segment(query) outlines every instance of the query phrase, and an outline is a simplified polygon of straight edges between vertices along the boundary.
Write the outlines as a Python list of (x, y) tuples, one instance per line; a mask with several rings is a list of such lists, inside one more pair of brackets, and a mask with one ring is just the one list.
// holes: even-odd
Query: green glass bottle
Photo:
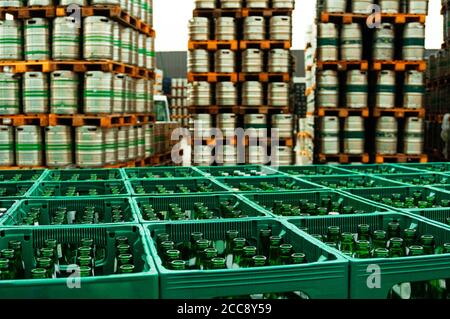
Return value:
[(389, 250), (385, 248), (375, 248), (373, 252), (373, 258), (389, 258)]
[(203, 253), (204, 254), (203, 269), (212, 269), (211, 260), (218, 257), (218, 253), (217, 249), (213, 248), (206, 248)]
[(435, 239), (433, 235), (422, 235), (420, 238), (420, 243), (424, 250), (424, 254), (427, 255), (431, 255), (435, 253)]
[(92, 275), (92, 271), (91, 267), (87, 266), (80, 266), (79, 269), (79, 273), (80, 277), (91, 277)]
[(358, 228), (357, 232), (358, 236), (358, 240), (366, 241), (370, 241), (371, 237), (370, 230), (370, 225), (365, 224), (361, 224), (357, 226), (359, 227)]
[(119, 268), (119, 274), (126, 274), (133, 273), (135, 270), (135, 266), (133, 265), (127, 264), (129, 265), (121, 265)]
[(175, 260), (170, 263), (169, 268), (170, 270), (179, 271), (186, 270), (186, 262), (182, 260)]
[(5, 249), (1, 250), (1, 254), (2, 258), (8, 259), (9, 275), (11, 279), (15, 279), (17, 275), (17, 273), (14, 262), (15, 260), (14, 250), (7, 248), (9, 249)]
[(174, 250), (175, 248), (175, 243), (172, 241), (165, 241), (160, 244), (159, 253), (162, 257), (164, 261), (164, 263), (166, 263), (166, 259), (165, 261), (166, 256), (166, 252), (169, 250)]
[(382, 248), (386, 248), (387, 246), (387, 235), (386, 231), (382, 230), (377, 230), (373, 232), (372, 240), (373, 248), (375, 249)]
[(211, 268), (214, 270), (226, 269), (226, 262), (224, 258), (213, 258), (211, 261)]
[(0, 279), (3, 280), (7, 280), (14, 279), (13, 275), (11, 274), (10, 267), (10, 263), (9, 259), (5, 258), (0, 258)]
[(280, 253), (279, 260), (281, 265), (287, 265), (291, 264), (291, 257), (293, 253), (293, 246), (290, 244), (281, 244), (279, 248)]
[[(170, 250), (166, 250), (165, 253), (164, 259), (165, 267), (168, 268), (171, 262), (175, 260), (179, 260), (181, 256), (181, 252), (179, 250), (171, 249)], [(123, 255), (119, 255), (118, 260), (119, 258), (119, 266), (125, 264), (131, 264), (132, 255), (130, 254), (125, 254)]]
[(50, 270), (50, 277), (52, 278), (56, 278), (56, 274), (55, 261), (54, 250), (51, 248), (41, 248), (40, 251), (40, 256), (43, 257), (49, 258), (51, 261)]
[(229, 255), (232, 254), (233, 248), (234, 243), (233, 242), (235, 238), (238, 238), (239, 234), (240, 233), (236, 230), (228, 230), (226, 233), (225, 251), (225, 255)]
[(338, 244), (339, 243), (341, 234), (340, 227), (336, 226), (329, 226), (327, 232), (327, 242)]
[(388, 243), (389, 255), (392, 258), (404, 257), (406, 252), (405, 251), (404, 242), (402, 238), (400, 238), (394, 237), (390, 239)]
[(46, 279), (47, 277), (47, 270), (43, 268), (35, 268), (31, 270), (31, 278), (34, 279)]
[(356, 251), (354, 255), (354, 258), (362, 259), (366, 259), (371, 257), (370, 252), (370, 242), (366, 240), (359, 240), (357, 241), (356, 242)]
[(253, 265), (253, 257), (257, 255), (257, 248), (254, 246), (245, 246), (243, 250), (243, 259), (241, 265), (243, 267), (252, 267)]
[(8, 246), (8, 248), (14, 250), (14, 259), (13, 264), (14, 264), (13, 268), (14, 268), (16, 273), (15, 276), (16, 279), (21, 279), (25, 277), (25, 268), (23, 260), (22, 249), (22, 242), (14, 240), (13, 241), (9, 241)]
[(253, 262), (253, 267), (263, 267), (267, 265), (267, 257), (262, 255), (257, 255), (252, 258)]
[(345, 232), (341, 234), (340, 246), (340, 250), (343, 251), (347, 251), (353, 253), (353, 252), (355, 248), (355, 244), (354, 237), (353, 233)]
[(264, 256), (268, 256), (269, 254), (270, 238), (272, 235), (272, 230), (270, 229), (261, 229), (259, 235), (259, 239), (258, 250), (260, 254)]
[(303, 253), (294, 253), (289, 257), (291, 258), (290, 263), (293, 264), (300, 264), (307, 263), (306, 255)]
[(203, 265), (203, 259), (204, 255), (203, 254), (204, 250), (208, 248), (209, 246), (209, 240), (204, 239), (200, 239), (198, 240), (197, 240), (192, 248), (192, 252), (190, 255), (192, 256), (189, 261), (189, 265), (190, 269), (202, 269)]
[(401, 227), (399, 223), (397, 222), (390, 222), (389, 224), (388, 222), (387, 239), (389, 240), (394, 237), (397, 238), (401, 237)]
[(52, 265), (52, 261), (50, 258), (46, 257), (37, 257), (36, 260), (37, 268), (44, 268), (46, 271), (46, 277), (48, 278), (52, 278), (52, 271), (51, 267)]
[(231, 268), (227, 263), (227, 267), (233, 269), (237, 269), (241, 267), (241, 264), (243, 256), (243, 251), (246, 244), (246, 239), (244, 238), (235, 238), (233, 241), (232, 261), (231, 266)]
[(406, 229), (403, 231), (403, 235), (404, 245), (407, 247), (413, 246), (416, 242), (417, 230), (415, 229)]
[(269, 265), (278, 265), (279, 263), (280, 250), (280, 246), (282, 242), (282, 237), (278, 236), (271, 236), (269, 240), (269, 255), (268, 253), (269, 260)]

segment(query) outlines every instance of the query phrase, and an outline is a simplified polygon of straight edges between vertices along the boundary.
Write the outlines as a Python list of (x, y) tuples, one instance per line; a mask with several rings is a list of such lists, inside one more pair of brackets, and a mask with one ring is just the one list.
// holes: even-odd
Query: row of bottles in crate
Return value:
[(279, 73), (287, 73), (291, 71), (291, 55), (290, 50), (282, 49), (272, 49), (266, 55), (263, 50), (255, 49), (248, 49), (242, 52), (242, 57), (237, 53), (231, 50), (224, 49), (213, 52), (203, 49), (189, 50), (188, 57), (188, 72), (199, 73), (217, 72), (218, 73), (228, 73), (245, 72), (256, 73), (260, 72)]
[[(370, 14), (373, 12), (368, 9), (369, 5), (374, 4), (375, 0), (318, 0), (317, 7), (319, 13), (323, 12), (334, 13), (343, 13), (366, 14)], [(400, 13), (411, 14), (428, 14), (428, 0), (378, 0), (377, 3), (380, 7), (382, 13), (396, 14)]]
[(0, 3), (0, 7), (15, 8), (30, 6), (50, 6), (54, 5), (65, 6), (75, 5), (82, 6), (93, 5), (91, 6), (106, 5), (112, 5), (119, 6), (125, 12), (136, 18), (137, 18), (151, 26), (153, 25), (153, 0), (82, 0), (60, 0), (56, 1), (50, 0), (29, 0), (25, 1), (21, 0), (5, 0)]
[(195, 8), (198, 9), (238, 9), (243, 8), (262, 9), (266, 9), (270, 8), (275, 9), (294, 9), (295, 5), (295, 0), (232, 0), (195, 0)]
[(83, 18), (83, 27), (79, 26), (79, 21), (72, 17), (59, 17), (52, 20), (41, 18), (35, 18), (24, 20), (22, 28), (22, 22), (18, 20), (8, 20), (0, 21), (0, 34), (2, 34), (2, 42), (0, 42), (0, 60), (78, 60), (82, 58), (86, 60), (100, 60), (105, 59), (149, 69), (153, 69), (155, 65), (154, 39), (129, 27), (124, 27), (106, 17), (97, 16)]
[[(56, 71), (49, 74), (38, 72), (27, 72), (22, 75), (10, 73), (0, 73), (0, 83), (2, 90), (0, 97), (0, 114), (43, 114), (47, 113), (72, 115), (80, 112), (86, 114), (153, 113), (153, 80), (131, 78), (124, 74), (116, 74), (99, 71), (85, 72), (82, 77), (77, 73), (70, 71)], [(81, 102), (79, 96), (83, 97)]]
[(319, 61), (333, 61), (342, 60), (346, 61), (375, 60), (396, 60), (419, 61), (424, 60), (425, 48), (425, 27), (422, 23), (413, 22), (406, 23), (401, 37), (396, 36), (396, 31), (394, 25), (387, 23), (383, 23), (380, 28), (375, 29), (375, 33), (374, 38), (368, 46), (365, 44), (367, 33), (360, 24), (356, 23), (342, 25), (340, 29), (340, 38), (339, 33), (338, 25), (331, 23), (322, 23), (318, 25), (318, 57)]
[[(96, 244), (92, 238), (82, 238), (79, 242), (73, 243), (61, 243), (54, 239), (49, 238), (44, 240), (43, 246), (34, 249), (33, 256), (29, 257), (24, 255), (22, 241), (12, 240), (8, 242), (8, 248), (1, 249), (0, 268), (0, 280), (7, 280), (34, 279), (47, 279), (68, 277), (71, 274), (70, 265), (76, 265), (80, 276), (81, 277), (99, 276), (111, 274), (125, 274), (135, 272), (135, 261), (134, 250), (127, 237), (117, 237), (114, 249), (109, 249), (101, 245)], [(111, 259), (115, 263), (112, 265), (107, 265), (110, 271), (105, 273), (105, 268), (103, 262), (107, 259)]]
[[(240, 39), (254, 41), (270, 40), (275, 41), (292, 41), (292, 18), (289, 16), (275, 16), (268, 18), (257, 16), (249, 16), (241, 20), (230, 17), (219, 17), (215, 19), (210, 19), (203, 17), (195, 17), (189, 21), (189, 37), (191, 41), (207, 41), (211, 40), (224, 41), (232, 41)], [(242, 36), (240, 33), (242, 23)]]
[[(424, 137), (423, 132), (424, 124), (423, 119), (412, 117), (407, 118), (402, 135), (399, 126), (398, 120), (394, 117), (384, 116), (379, 118), (376, 123), (375, 142), (375, 153), (383, 155), (394, 155), (399, 153), (403, 153), (409, 155), (419, 155), (423, 153)], [(343, 130), (340, 129), (341, 124), (338, 117), (327, 116), (320, 119), (320, 130), (321, 154), (333, 155), (341, 153), (340, 141), (343, 141), (343, 154), (349, 154), (360, 155), (365, 153), (368, 135), (364, 118), (357, 116), (350, 116), (344, 120)], [(400, 152), (398, 148), (403, 148)]]
[(400, 74), (394, 71), (386, 70), (377, 73), (375, 88), (373, 91), (369, 89), (369, 73), (357, 70), (348, 71), (342, 74), (336, 71), (329, 70), (325, 71), (318, 71), (317, 105), (320, 107), (333, 108), (344, 106), (348, 108), (366, 108), (369, 104), (369, 93), (374, 92), (375, 102), (375, 107), (386, 109), (401, 107), (409, 109), (419, 109), (424, 107), (425, 90), (424, 73), (416, 71), (409, 71)]
[(99, 167), (132, 161), (147, 158), (155, 154), (159, 154), (170, 151), (170, 134), (174, 124), (164, 123), (157, 123), (132, 126), (126, 126), (115, 128), (101, 128), (93, 126), (86, 126), (74, 128), (67, 126), (52, 126), (44, 128), (30, 125), (16, 127), (0, 126), (0, 166), (5, 167), (12, 166), (35, 167), (45, 166), (50, 167), (61, 167), (76, 166), (85, 168), (92, 167)]
[(201, 81), (192, 83), (192, 87), (189, 91), (188, 96), (188, 103), (192, 106), (209, 106), (213, 105), (224, 106), (238, 106), (236, 105), (258, 107), (264, 105), (279, 107), (285, 107), (290, 105), (290, 83), (276, 82), (266, 84), (256, 81), (249, 81), (238, 84), (230, 82), (220, 82), (213, 84)]

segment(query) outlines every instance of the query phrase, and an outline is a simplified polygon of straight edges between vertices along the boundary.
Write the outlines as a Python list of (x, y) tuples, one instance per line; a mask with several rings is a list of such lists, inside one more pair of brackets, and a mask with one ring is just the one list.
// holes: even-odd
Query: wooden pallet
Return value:
[[(369, 16), (368, 14), (341, 13), (331, 13), (323, 12), (320, 17), (321, 23), (330, 23), (341, 24), (362, 23), (366, 22)], [(388, 14), (382, 13), (381, 18), (383, 23), (403, 24), (413, 22), (417, 22), (425, 24), (426, 20), (426, 15), (408, 14), (402, 14), (404, 13), (396, 14)]]
[(424, 109), (412, 109), (398, 108), (390, 109), (374, 108), (373, 113), (374, 118), (378, 118), (382, 116), (393, 116), (397, 118), (413, 117), (425, 118), (426, 110)]
[[(92, 6), (86, 6), (80, 7), (80, 17), (97, 16), (106, 16), (124, 25), (135, 29), (140, 32), (152, 37), (156, 36), (155, 31), (147, 24), (136, 17), (134, 17), (121, 9), (119, 5), (96, 5)], [(44, 18), (49, 18), (69, 16), (76, 12), (69, 6), (31, 6), (27, 7), (13, 8), (15, 7), (0, 8), (0, 19), (4, 20), (7, 13), (13, 16), (17, 19)]]
[(337, 116), (341, 118), (347, 118), (347, 117), (352, 115), (359, 116), (366, 118), (368, 118), (370, 114), (369, 109), (369, 108), (358, 109), (338, 108), (327, 108), (319, 107), (316, 112), (317, 116), (321, 117), (328, 116)]
[(318, 70), (331, 70), (340, 71), (355, 70), (368, 71), (369, 69), (369, 62), (367, 61), (319, 61), (318, 60), (317, 65)]
[(193, 12), (193, 17), (199, 17), (214, 18), (227, 17), (242, 18), (242, 10), (240, 9), (195, 9)]
[(370, 158), (369, 154), (356, 155), (342, 154), (332, 155), (320, 154), (318, 155), (319, 161), (319, 162), (323, 164), (323, 163), (336, 162), (342, 164), (358, 163), (362, 163), (366, 164), (370, 162)]
[(89, 61), (74, 60), (70, 61), (0, 61), (0, 72), (24, 73), (27, 72), (42, 72), (46, 73), (61, 70), (66, 70), (78, 73), (84, 73), (90, 71), (99, 71), (126, 74), (135, 78), (143, 78), (154, 79), (155, 73), (151, 70), (150, 70), (113, 61), (107, 60)]
[(426, 120), (430, 122), (441, 124), (443, 123), (444, 115), (442, 114), (431, 114), (427, 113), (426, 116)]
[(123, 126), (129, 126), (137, 124), (136, 117), (135, 115), (123, 115), (119, 114), (107, 115), (87, 115), (81, 114), (67, 115), (63, 115), (49, 114), (49, 126), (65, 125), (74, 127), (89, 126), (96, 126), (105, 128), (109, 128)]
[(213, 106), (192, 106), (188, 108), (190, 114), (203, 114), (207, 113), (215, 115), (222, 113), (231, 113), (240, 114), (240, 107), (238, 106), (215, 106), (211, 105)]
[(374, 61), (372, 66), (372, 70), (376, 71), (387, 70), (392, 70), (398, 72), (410, 71), (413, 70), (421, 72), (425, 72), (427, 68), (427, 65), (426, 61)]
[(136, 166), (142, 167), (150, 165), (160, 165), (170, 163), (172, 162), (172, 154), (171, 152), (167, 152), (169, 153), (159, 154), (155, 155), (149, 158), (142, 161), (138, 164)]
[[(279, 138), (277, 141), (278, 145), (281, 147), (294, 147), (294, 139), (292, 138)], [(268, 145), (271, 145), (272, 143), (272, 139), (270, 138), (263, 139), (259, 138), (258, 139), (254, 138), (253, 140), (258, 142), (259, 143), (264, 143)], [(246, 136), (243, 142), (243, 145), (248, 146), (249, 146), (250, 142), (250, 137)], [(269, 133), (270, 129), (268, 132)]]
[(231, 82), (236, 83), (238, 80), (238, 74), (236, 73), (194, 73), (190, 72), (192, 73), (188, 73), (188, 81), (190, 82), (205, 81), (210, 83), (223, 82)]
[(273, 73), (263, 72), (261, 73), (239, 73), (239, 82), (256, 81), (265, 83), (270, 82), (290, 82), (291, 78), (291, 74), (289, 73)]
[(2, 171), (15, 170), (30, 170), (41, 169), (45, 169), (48, 167), (40, 166), (0, 166), (0, 170)]
[(405, 163), (412, 162), (423, 163), (427, 163), (428, 161), (428, 155), (424, 154), (420, 155), (408, 155), (404, 154), (386, 155), (377, 154), (375, 157), (375, 161), (377, 164), (392, 163)]
[(18, 8), (14, 7), (10, 7), (0, 8), (0, 20), (5, 20), (6, 14), (10, 14), (16, 19), (44, 18), (55, 18), (55, 8), (52, 6), (29, 6), (27, 7), (20, 7)]
[(257, 16), (269, 17), (276, 16), (292, 16), (293, 10), (293, 9), (270, 8), (264, 8), (266, 9), (260, 8), (243, 8), (242, 11), (242, 17)]
[(20, 114), (18, 115), (0, 115), (0, 123), (3, 125), (19, 126), (28, 125), (34, 125), (42, 127), (44, 127), (48, 126), (49, 122), (49, 118), (47, 114), (40, 114), (30, 115)]
[(239, 46), (240, 50), (253, 49), (269, 50), (274, 49), (282, 49), (289, 50), (292, 46), (292, 42), (290, 41), (285, 41), (265, 40), (243, 40), (239, 42)]
[(222, 49), (236, 51), (239, 47), (238, 43), (240, 43), (236, 40), (228, 41), (208, 40), (210, 41), (194, 41), (190, 40), (188, 44), (188, 49), (191, 50), (201, 49), (211, 51), (224, 50)]
[(268, 115), (277, 114), (287, 114), (291, 113), (289, 106), (282, 107), (264, 106), (254, 106), (256, 107), (250, 106), (243, 106), (239, 107), (239, 114), (243, 115), (248, 114), (264, 114)]

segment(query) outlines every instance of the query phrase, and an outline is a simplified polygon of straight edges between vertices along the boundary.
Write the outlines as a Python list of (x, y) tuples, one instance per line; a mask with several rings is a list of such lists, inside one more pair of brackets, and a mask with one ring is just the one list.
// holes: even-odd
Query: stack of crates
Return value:
[[(258, 165), (219, 167), (159, 167), (141, 168), (8, 171), (0, 174), (0, 250), (3, 257), (9, 254), (8, 247), (16, 250), (24, 262), (13, 265), (14, 272), (7, 279), (3, 258), (1, 263), (0, 298), (172, 298), (185, 299), (208, 298), (285, 299), (324, 299), (447, 298), (450, 290), (448, 286), (450, 254), (450, 163), (418, 164), (283, 166), (277, 168)], [(231, 234), (244, 238), (246, 246), (254, 246), (259, 254), (265, 254), (264, 234), (281, 237), (283, 251), (295, 252), (302, 262), (295, 264), (273, 259), (254, 258), (260, 268), (238, 263), (227, 249), (227, 237)], [(163, 249), (173, 245), (178, 249), (200, 236), (217, 249), (218, 262), (225, 262), (224, 269), (202, 269), (203, 262), (198, 264), (185, 252), (172, 262)], [(59, 265), (52, 271), (40, 271), (45, 247), (54, 247)], [(86, 250), (80, 247), (91, 247), (88, 259), (82, 259)], [(395, 245), (404, 241), (404, 247), (398, 251)]]
[(425, 126), (425, 151), (433, 161), (436, 161), (450, 158), (448, 151), (445, 153), (445, 142), (441, 136), (444, 118), (445, 115), (449, 113), (449, 109), (447, 100), (450, 95), (450, 87), (448, 80), (450, 74), (449, 70), (450, 40), (450, 24), (449, 20), (450, 12), (449, 4), (447, 0), (442, 0), (442, 13), (444, 17), (444, 23), (443, 27), (444, 33), (444, 42), (441, 49), (437, 53), (433, 54), (428, 57), (427, 80), (427, 110)]
[(179, 123), (183, 127), (189, 127), (189, 122), (190, 114), (189, 116), (188, 97), (188, 93), (190, 89), (190, 86), (187, 79), (177, 78), (179, 79), (171, 79), (170, 109), (171, 111), (171, 120)]
[[(77, 1), (63, 4), (45, 0), (23, 2), (19, 1), (3, 1), (0, 8), (0, 35), (3, 40), (0, 44), (0, 126), (2, 155), (0, 159), (0, 167), (49, 167), (54, 168), (77, 167), (85, 168), (134, 166), (148, 163), (153, 146), (147, 142), (152, 140), (154, 117), (153, 106), (153, 91), (155, 59), (154, 45), (155, 33), (152, 28), (152, 0), (121, 3), (114, 1)], [(80, 17), (76, 18), (69, 4), (80, 6)]]
[[(253, 145), (248, 135), (238, 140), (233, 132), (237, 128), (256, 131), (251, 136), (253, 140), (258, 139), (271, 146), (271, 129), (278, 129), (279, 146), (273, 145), (273, 157), (281, 164), (289, 164), (293, 163), (294, 141), (293, 135), (295, 119), (290, 99), (290, 93), (293, 70), (290, 50), (292, 46), (292, 13), (294, 9), (294, 1), (266, 0), (261, 1), (243, 0), (218, 0), (202, 1), (198, 0), (190, 24), (190, 33), (188, 71), (188, 80), (192, 85), (189, 101), (191, 117), (191, 129), (195, 131), (195, 126), (200, 127), (193, 138), (193, 161), (195, 165), (208, 165), (213, 163), (228, 165), (248, 163), (253, 164), (268, 164), (266, 147)], [(210, 132), (213, 127), (221, 130), (223, 137), (218, 137)], [(239, 158), (238, 148), (245, 149), (245, 159)]]
[[(425, 98), (424, 100), (426, 63), (424, 59), (425, 47), (425, 22), (428, 9), (428, 1), (399, 1), (381, 2), (373, 7), (368, 7), (368, 1), (318, 1), (317, 15), (317, 87), (315, 100), (317, 121), (316, 125), (319, 136), (316, 140), (316, 161), (323, 163), (331, 162), (344, 163), (356, 162), (365, 163), (373, 162), (380, 163), (390, 162), (399, 163), (408, 161), (427, 162), (427, 157), (423, 150), (424, 138)], [(374, 18), (377, 14), (380, 20)]]

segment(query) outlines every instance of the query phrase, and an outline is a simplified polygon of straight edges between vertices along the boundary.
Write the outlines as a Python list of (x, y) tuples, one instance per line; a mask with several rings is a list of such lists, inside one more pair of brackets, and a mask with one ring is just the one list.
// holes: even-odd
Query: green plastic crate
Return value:
[[(89, 198), (102, 197), (125, 196), (129, 195), (128, 189), (124, 181), (99, 181), (83, 182), (43, 182), (36, 184), (33, 188), (29, 193), (28, 197), (31, 198), (53, 198), (51, 199), (74, 198), (65, 195), (69, 187), (76, 187), (77, 191), (79, 195), (73, 197), (84, 197)], [(44, 196), (44, 191), (50, 188), (55, 188), (55, 193), (51, 196)], [(119, 194), (112, 194), (111, 191), (112, 187), (119, 187)], [(89, 195), (89, 189), (93, 189), (97, 190), (97, 195)]]
[(0, 183), (5, 182), (11, 183), (14, 182), (34, 182), (39, 180), (43, 175), (46, 171), (47, 170), (42, 169), (40, 170), (1, 170), (0, 173)]
[(421, 173), (416, 173), (412, 174), (406, 173), (408, 174), (400, 174), (378, 175), (374, 176), (406, 185), (417, 186), (425, 186), (438, 184), (442, 184), (448, 182), (450, 183), (450, 176), (446, 176), (445, 174)]
[(396, 164), (396, 166), (401, 167), (413, 169), (423, 171), (438, 173), (444, 172), (449, 173), (450, 171), (450, 163), (421, 163), (423, 164), (417, 163), (408, 163), (404, 164)]
[[(144, 180), (140, 179), (136, 180), (131, 180), (127, 181), (132, 195), (135, 196), (147, 196), (156, 195), (160, 196), (181, 195), (206, 194), (198, 192), (198, 187), (199, 183), (205, 183), (213, 189), (213, 193), (217, 193), (228, 192), (228, 190), (214, 181), (206, 178), (190, 178), (186, 179), (178, 179), (174, 180), (170, 179), (148, 180)], [(157, 185), (165, 186), (168, 191), (173, 191), (174, 193), (169, 194), (165, 194), (157, 193)], [(183, 185), (189, 189), (191, 193), (177, 193), (177, 185)], [(136, 186), (140, 186), (144, 187), (146, 194), (138, 194), (136, 191)]]
[(0, 200), (0, 209), (4, 209), (5, 210), (4, 212), (0, 212), (0, 220), (4, 217), (11, 213), (12, 210), (16, 207), (19, 202), (20, 201), (10, 200)]
[(0, 183), (0, 190), (4, 189), (6, 193), (1, 193), (0, 196), (0, 200), (3, 199), (21, 199), (28, 196), (36, 184), (32, 182), (18, 182), (16, 183)]
[[(24, 200), (19, 202), (4, 218), (0, 219), (0, 224), (6, 227), (11, 226), (21, 227), (24, 218), (31, 208), (41, 208), (41, 213), (39, 222), (39, 226), (51, 225), (51, 221), (54, 214), (58, 207), (66, 207), (68, 211), (82, 212), (87, 206), (96, 207), (100, 219), (98, 224), (112, 224), (117, 225), (117, 223), (112, 223), (112, 206), (117, 205), (123, 210), (124, 220), (125, 221), (119, 224), (134, 223), (138, 223), (137, 215), (134, 214), (130, 198), (124, 198), (119, 197), (115, 198), (93, 199), (75, 199), (53, 200), (40, 199), (32, 200)], [(82, 227), (90, 227), (93, 225), (72, 224), (60, 226), (71, 227), (77, 226)]]
[(363, 189), (346, 189), (341, 192), (345, 193), (350, 194), (366, 201), (369, 201), (378, 205), (383, 206), (392, 210), (404, 210), (404, 208), (399, 208), (388, 206), (382, 203), (377, 203), (371, 200), (371, 195), (378, 195), (390, 197), (390, 195), (395, 194), (400, 194), (403, 196), (410, 196), (416, 191), (424, 191), (428, 194), (435, 193), (438, 201), (450, 199), (450, 193), (442, 191), (428, 187), (420, 187), (412, 186), (408, 187), (404, 186), (404, 187), (375, 188)]
[(424, 210), (422, 209), (418, 209), (404, 210), (405, 213), (415, 216), (419, 216), (423, 218), (425, 218), (431, 221), (432, 222), (439, 224), (440, 226), (449, 227), (446, 222), (446, 220), (450, 215), (450, 208), (441, 208), (437, 209), (428, 209)]
[[(126, 179), (150, 179), (173, 178), (181, 178), (200, 177), (204, 176), (202, 174), (191, 167), (148, 167), (144, 168), (127, 168), (123, 169)], [(171, 176), (167, 176), (168, 173)]]
[(339, 168), (353, 173), (360, 174), (368, 175), (370, 174), (374, 175), (393, 174), (413, 173), (417, 172), (415, 169), (399, 166), (392, 164), (367, 164), (365, 165), (342, 165), (338, 166)]
[(306, 166), (280, 166), (277, 170), (280, 172), (293, 176), (311, 176), (332, 175), (340, 175), (349, 174), (349, 172), (340, 168), (339, 166), (327, 165), (308, 165)]
[[(219, 177), (249, 177), (262, 176), (281, 175), (277, 171), (272, 168), (268, 166), (258, 165), (245, 165), (241, 166), (225, 166), (195, 167), (206, 176)], [(235, 171), (237, 174), (238, 172), (243, 175), (235, 175)]]
[[(394, 187), (403, 185), (403, 184), (392, 181), (381, 179), (374, 176), (350, 175), (336, 175), (332, 176), (322, 176), (306, 177), (302, 177), (302, 180), (324, 187), (332, 189), (360, 188), (386, 187)], [(347, 187), (348, 183), (354, 183), (356, 187)], [(367, 183), (372, 183), (373, 187), (366, 187)], [(357, 187), (358, 183), (364, 183), (363, 186), (358, 186)], [(345, 182), (345, 185), (341, 184)]]
[[(322, 189), (322, 187), (314, 184), (291, 177), (287, 176), (274, 176), (270, 177), (260, 177), (238, 178), (217, 178), (216, 181), (228, 188), (231, 191), (241, 193), (245, 193), (248, 191), (243, 191), (238, 188), (241, 183), (245, 183), (249, 185), (254, 186), (259, 188), (261, 192), (266, 192), (261, 188), (261, 183), (269, 183), (279, 187), (281, 182), (287, 182), (290, 184), (294, 184), (295, 189), (289, 189), (281, 188), (276, 191), (279, 192), (297, 192), (301, 190)], [(254, 192), (257, 190), (252, 190), (250, 192)]]
[[(261, 219), (248, 221), (222, 221), (210, 223), (198, 222), (187, 222), (164, 224), (151, 224), (145, 225), (148, 232), (151, 250), (160, 275), (160, 297), (166, 299), (198, 299), (248, 295), (259, 293), (281, 293), (297, 291), (302, 291), (313, 299), (325, 298), (340, 299), (347, 298), (348, 292), (348, 265), (344, 258), (334, 253), (323, 244), (314, 244), (305, 236), (297, 233), (278, 221), (271, 219)], [(159, 233), (167, 233), (176, 241), (189, 240), (191, 232), (202, 232), (205, 238), (212, 240), (223, 240), (227, 230), (234, 229), (239, 231), (241, 236), (249, 240), (257, 241), (259, 230), (271, 227), (273, 234), (283, 235), (286, 240), (294, 246), (295, 251), (304, 252), (308, 260), (313, 261), (307, 264), (234, 269), (212, 270), (203, 271), (199, 270), (171, 271), (163, 267), (152, 239)]]
[[(367, 259), (359, 259), (346, 257), (350, 262), (350, 283), (349, 298), (354, 299), (386, 299), (391, 288), (396, 284), (414, 281), (424, 281), (445, 278), (450, 278), (450, 254), (378, 259), (373, 258)], [(450, 229), (428, 222), (424, 219), (414, 217), (399, 213), (380, 213), (382, 214), (358, 215), (337, 217), (313, 218), (298, 218), (287, 220), (296, 227), (307, 227), (310, 234), (326, 234), (328, 227), (333, 226), (339, 226), (342, 232), (356, 232), (358, 224), (368, 224), (372, 226), (372, 230), (380, 229), (386, 229), (389, 222), (398, 221), (402, 229), (415, 228), (421, 234), (435, 235), (437, 246), (450, 242)], [(381, 288), (369, 288), (368, 282), (372, 283), (371, 277), (374, 273), (373, 268), (380, 270)], [(305, 234), (305, 233), (297, 228), (298, 233)], [(341, 254), (338, 250), (332, 248), (334, 252)]]
[[(169, 204), (178, 204), (183, 211), (194, 211), (194, 203), (200, 202), (205, 204), (217, 219), (223, 219), (221, 216), (220, 203), (224, 201), (229, 201), (232, 205), (237, 204), (236, 209), (240, 210), (243, 214), (248, 215), (249, 218), (258, 217), (270, 217), (265, 211), (254, 207), (245, 200), (238, 196), (233, 194), (215, 194), (217, 195), (179, 196), (170, 196), (160, 197), (156, 196), (150, 197), (139, 197), (133, 199), (134, 206), (136, 213), (139, 217), (140, 222), (150, 222), (149, 220), (145, 220), (143, 216), (144, 216), (142, 209), (144, 204), (151, 204), (155, 210), (155, 212), (164, 211), (169, 211)], [(169, 221), (167, 215), (166, 218), (160, 221)], [(192, 219), (188, 217), (186, 219)]]
[[(100, 265), (104, 275), (96, 277), (81, 278), (80, 288), (69, 289), (67, 283), (74, 283), (74, 278), (4, 280), (0, 282), (0, 298), (5, 299), (127, 299), (157, 299), (159, 295), (158, 275), (149, 250), (144, 230), (140, 225), (128, 226), (113, 226), (109, 227), (99, 226), (88, 228), (62, 228), (58, 227), (12, 228), (0, 230), (0, 249), (7, 248), (9, 240), (18, 240), (22, 242), (25, 270), (25, 278), (31, 278), (31, 270), (35, 265), (33, 255), (34, 249), (42, 247), (45, 239), (52, 238), (63, 244), (72, 243), (77, 243), (83, 238), (92, 238), (96, 245), (105, 247), (107, 251), (106, 258)], [(115, 256), (110, 252), (115, 251), (115, 237), (124, 236), (128, 237), (130, 244), (133, 248), (134, 262), (136, 269), (135, 273), (117, 275), (113, 274)], [(62, 265), (61, 270), (67, 277), (70, 273), (66, 273), (67, 268)]]
[[(243, 195), (244, 197), (271, 213), (273, 213), (273, 205), (275, 201), (282, 201), (286, 204), (288, 204), (299, 207), (299, 200), (307, 200), (320, 206), (322, 199), (331, 198), (333, 202), (343, 198), (343, 206), (353, 206), (355, 210), (362, 210), (368, 213), (385, 212), (387, 209), (371, 203), (353, 198), (334, 191), (323, 190), (323, 191), (288, 193), (251, 193)], [(280, 216), (284, 218), (288, 216)]]
[[(43, 180), (44, 181), (66, 182), (67, 181), (101, 181), (122, 180), (123, 178), (122, 173), (120, 169), (71, 169), (67, 170), (49, 170), (45, 176)], [(94, 180), (94, 175), (96, 175)]]
[(429, 187), (436, 189), (440, 191), (449, 192), (450, 190), (450, 184), (444, 184), (446, 185), (439, 184), (435, 184), (437, 185), (430, 185)]

